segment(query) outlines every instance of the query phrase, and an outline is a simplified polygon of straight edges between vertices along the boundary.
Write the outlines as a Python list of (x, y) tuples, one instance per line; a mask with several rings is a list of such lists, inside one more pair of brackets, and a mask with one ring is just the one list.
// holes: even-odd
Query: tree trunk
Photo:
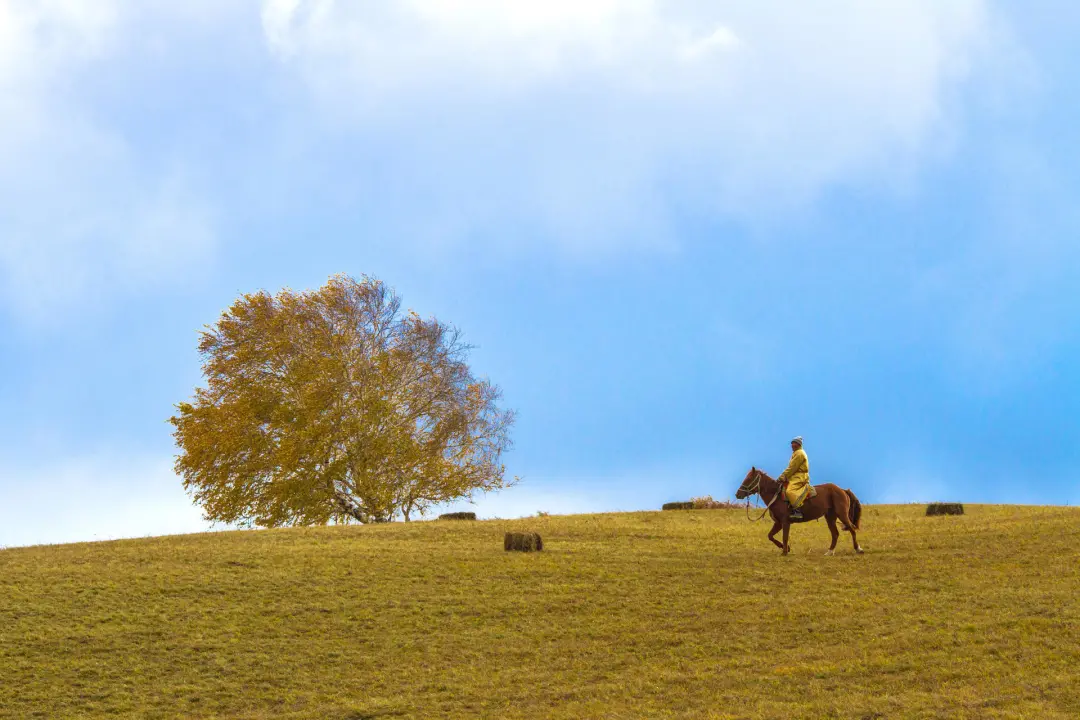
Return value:
[(359, 508), (353, 500), (340, 493), (335, 493), (335, 501), (340, 511), (352, 517), (362, 524), (367, 524), (380, 521), (373, 517)]

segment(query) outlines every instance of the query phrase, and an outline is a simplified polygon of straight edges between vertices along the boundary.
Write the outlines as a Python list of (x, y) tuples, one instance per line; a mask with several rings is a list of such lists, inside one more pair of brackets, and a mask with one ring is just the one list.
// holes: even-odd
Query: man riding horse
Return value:
[[(832, 536), (832, 542), (826, 554), (833, 555), (839, 534), (837, 523), (852, 536), (853, 547), (856, 553), (864, 552), (858, 543), (856, 531), (860, 529), (861, 504), (853, 492), (828, 482), (813, 487), (809, 483), (809, 464), (801, 436), (791, 440), (792, 455), (788, 466), (777, 480), (755, 467), (750, 469), (734, 496), (740, 500), (757, 494), (767, 504), (759, 520), (767, 514), (772, 515), (773, 525), (767, 538), (787, 555), (790, 551), (789, 530), (792, 521), (800, 522), (824, 518)], [(783, 532), (782, 541), (775, 540), (775, 534)], [(786, 499), (785, 503), (778, 502), (782, 496)]]
[(795, 520), (802, 520), (803, 518), (800, 508), (810, 492), (809, 461), (803, 446), (803, 438), (799, 436), (791, 440), (792, 455), (787, 467), (776, 480), (783, 485), (786, 481), (786, 499), (790, 508), (790, 517)]

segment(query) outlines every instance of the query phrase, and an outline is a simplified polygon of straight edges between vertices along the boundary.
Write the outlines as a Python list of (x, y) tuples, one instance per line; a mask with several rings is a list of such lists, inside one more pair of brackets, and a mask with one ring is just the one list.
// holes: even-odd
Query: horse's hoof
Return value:
[(864, 550), (860, 547), (861, 548), (856, 548), (856, 553), (859, 554), (863, 554), (864, 552)]
[(834, 555), (834, 551), (832, 550), (828, 550), (825, 554), (825, 556), (832, 556)]

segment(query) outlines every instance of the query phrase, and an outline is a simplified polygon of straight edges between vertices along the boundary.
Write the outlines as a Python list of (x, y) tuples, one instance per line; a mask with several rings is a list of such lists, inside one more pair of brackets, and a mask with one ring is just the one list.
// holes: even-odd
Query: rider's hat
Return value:
[(803, 439), (801, 436), (797, 436), (791, 440), (792, 443), (797, 444), (801, 446), (803, 443)]

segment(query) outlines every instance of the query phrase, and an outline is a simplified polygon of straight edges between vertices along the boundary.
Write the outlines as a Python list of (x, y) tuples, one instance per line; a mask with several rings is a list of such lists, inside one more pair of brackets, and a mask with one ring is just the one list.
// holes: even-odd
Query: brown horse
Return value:
[[(782, 549), (784, 556), (790, 552), (789, 531), (791, 523), (805, 522), (825, 517), (832, 536), (832, 543), (825, 555), (833, 555), (839, 535), (836, 522), (839, 517), (845, 531), (851, 532), (855, 553), (864, 552), (857, 542), (856, 531), (860, 527), (861, 503), (850, 489), (845, 490), (834, 484), (828, 483), (814, 486), (817, 492), (816, 496), (806, 499), (800, 508), (803, 515), (802, 520), (791, 518), (788, 504), (785, 499), (783, 485), (762, 470), (752, 467), (736, 493), (736, 499), (742, 499), (758, 493), (767, 504), (767, 509), (775, 522), (768, 536), (769, 540)], [(774, 536), (783, 529), (783, 543), (778, 542)]]

